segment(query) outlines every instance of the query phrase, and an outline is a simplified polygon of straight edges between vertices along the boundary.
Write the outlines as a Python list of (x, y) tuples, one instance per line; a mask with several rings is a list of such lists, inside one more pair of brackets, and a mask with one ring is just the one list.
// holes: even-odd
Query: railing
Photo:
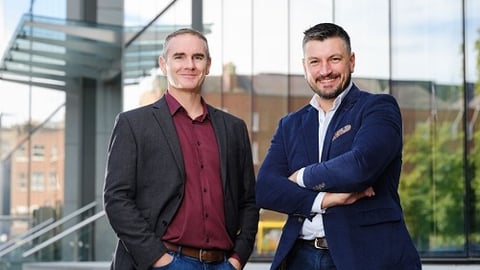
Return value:
[(94, 215), (71, 227), (65, 230), (53, 237), (46, 241), (44, 241), (40, 244), (22, 253), (22, 255), (24, 258), (29, 256), (51, 244), (58, 241), (68, 235), (92, 223), (102, 217), (105, 216), (105, 211), (103, 210)]
[[(24, 233), (13, 238), (0, 246), (0, 270), (7, 270), (22, 269), (22, 265), (27, 262), (54, 261), (58, 260), (57, 254), (60, 246), (53, 244), (89, 225), (106, 215), (103, 209), (96, 213), (93, 212), (98, 203), (92, 202), (69, 214), (57, 220), (50, 218), (33, 227)], [(71, 246), (75, 249), (78, 253), (78, 248)], [(73, 223), (73, 225), (67, 224), (67, 222)], [(78, 240), (78, 234), (74, 238)], [(43, 252), (47, 247), (51, 248)], [(81, 233), (80, 237), (86, 236)], [(92, 229), (86, 232), (91, 233)]]
[(83, 213), (91, 209), (96, 206), (97, 202), (93, 202), (81, 208), (62, 218), (58, 220), (39, 230), (36, 230), (25, 234), (25, 236), (18, 239), (14, 241), (6, 248), (0, 251), (0, 258), (20, 247), (26, 244), (52, 230), (56, 228), (70, 220), (79, 216)]
[(20, 235), (14, 238), (2, 245), (0, 245), (0, 257), (2, 257), (17, 247), (17, 243), (21, 243), (23, 240), (37, 232), (41, 229), (54, 222), (54, 218), (50, 218), (45, 221), (33, 227), (29, 230), (23, 234)]

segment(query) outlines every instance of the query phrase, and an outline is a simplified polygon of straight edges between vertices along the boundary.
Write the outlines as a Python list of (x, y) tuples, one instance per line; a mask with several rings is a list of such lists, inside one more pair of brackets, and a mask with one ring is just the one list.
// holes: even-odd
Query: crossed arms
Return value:
[[(325, 209), (331, 207), (339, 205), (347, 205), (355, 203), (356, 201), (365, 197), (371, 197), (375, 195), (375, 193), (372, 187), (368, 187), (368, 188), (362, 191), (357, 192), (343, 193), (336, 193), (326, 192), (321, 203), (321, 209)], [(297, 179), (299, 170), (288, 177), (289, 180), (298, 185)]]

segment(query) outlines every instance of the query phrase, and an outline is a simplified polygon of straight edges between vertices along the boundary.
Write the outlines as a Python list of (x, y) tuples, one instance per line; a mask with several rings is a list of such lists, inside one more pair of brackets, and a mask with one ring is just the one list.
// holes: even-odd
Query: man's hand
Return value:
[(287, 178), (294, 183), (297, 183), (297, 180), (298, 170), (296, 171), (291, 175)]
[(153, 267), (160, 267), (165, 266), (169, 264), (173, 261), (173, 256), (168, 253), (166, 253), (160, 257), (153, 265)]
[(375, 193), (372, 187), (370, 187), (365, 190), (360, 192), (346, 193), (333, 193), (327, 192), (324, 197), (322, 203), (321, 207), (324, 209), (330, 207), (340, 205), (347, 205), (352, 204), (358, 200), (365, 197), (371, 197), (375, 195)]
[(231, 265), (237, 270), (240, 270), (241, 268), (241, 264), (236, 258), (232, 257), (231, 256), (228, 260)]

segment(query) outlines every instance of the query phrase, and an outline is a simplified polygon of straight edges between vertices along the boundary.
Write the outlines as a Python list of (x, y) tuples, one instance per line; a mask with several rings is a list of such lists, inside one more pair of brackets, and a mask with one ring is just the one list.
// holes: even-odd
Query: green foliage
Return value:
[[(477, 61), (476, 65), (477, 69), (477, 77), (478, 79), (476, 84), (475, 85), (475, 94), (476, 96), (480, 95), (480, 39), (477, 39), (475, 43), (475, 48), (477, 52)], [(480, 35), (480, 28), (478, 31)]]
[(404, 154), (404, 167), (400, 185), (400, 195), (407, 225), (417, 246), (421, 250), (430, 250), (441, 247), (462, 245), (464, 232), (464, 198), (465, 182), (463, 160), (462, 138), (457, 133), (457, 138), (451, 136), (450, 122), (440, 123), (427, 122), (418, 124), (413, 134), (405, 137)]
[[(470, 213), (472, 221), (470, 227), (470, 231), (473, 233), (469, 236), (471, 243), (480, 243), (480, 214), (478, 213), (480, 210), (480, 173), (476, 173), (480, 168), (480, 131), (478, 126), (477, 129), (474, 133), (473, 138), (473, 146), (471, 151), (469, 154), (469, 163), (471, 164), (472, 180), (470, 186), (472, 189), (472, 195), (470, 201), (473, 205), (473, 209), (471, 209)], [(475, 96), (480, 96), (480, 39), (477, 39), (475, 43), (475, 47), (477, 54), (477, 61), (476, 65), (477, 71), (477, 81), (475, 84)], [(478, 32), (480, 35), (480, 28)]]
[(472, 190), (472, 195), (469, 201), (473, 204), (473, 208), (471, 212), (472, 224), (470, 229), (476, 236), (476, 240), (471, 239), (480, 244), (480, 214), (477, 212), (480, 211), (480, 172), (477, 173), (477, 170), (480, 170), (480, 130), (478, 130), (474, 133), (473, 140), (474, 144), (470, 153), (469, 154), (469, 161), (472, 173), (471, 182), (470, 186)]
[[(420, 251), (427, 251), (452, 250), (462, 251), (465, 243), (465, 206), (467, 202), (471, 207), (467, 213), (469, 217), (468, 232), (469, 244), (480, 244), (480, 123), (475, 123), (473, 137), (468, 139), (467, 149), (463, 148), (464, 134), (452, 134), (450, 127), (452, 122), (447, 120), (443, 122), (437, 121), (429, 121), (418, 123), (413, 133), (405, 136), (404, 147), (404, 164), (399, 191), (407, 225), (417, 246)], [(457, 100), (462, 98), (463, 89), (454, 89), (455, 86), (438, 87), (437, 97), (443, 100)], [(476, 66), (478, 79), (474, 87), (474, 97), (480, 97), (480, 38), (475, 43), (475, 48), (477, 52)], [(471, 114), (473, 108), (469, 107), (467, 117), (475, 119)], [(464, 151), (466, 151), (467, 160), (465, 165)], [(467, 191), (469, 196), (465, 197)]]

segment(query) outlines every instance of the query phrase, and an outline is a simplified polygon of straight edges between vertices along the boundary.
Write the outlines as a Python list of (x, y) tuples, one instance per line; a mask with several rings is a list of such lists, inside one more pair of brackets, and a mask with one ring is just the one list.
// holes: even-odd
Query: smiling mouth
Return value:
[(183, 74), (182, 77), (190, 79), (195, 78), (198, 76), (195, 74)]
[(335, 82), (337, 79), (337, 77), (329, 77), (327, 78), (319, 78), (318, 77), (317, 82), (323, 84), (327, 84)]
[(326, 83), (335, 81), (337, 79), (333, 78), (329, 78), (327, 79), (321, 79), (320, 82), (325, 83), (326, 81)]

